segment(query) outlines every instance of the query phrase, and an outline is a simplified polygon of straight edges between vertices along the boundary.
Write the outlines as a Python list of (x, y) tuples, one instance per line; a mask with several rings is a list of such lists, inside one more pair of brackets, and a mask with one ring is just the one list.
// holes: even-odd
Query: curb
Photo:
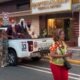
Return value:
[(73, 64), (77, 64), (80, 65), (80, 60), (78, 60), (68, 59), (69, 62)]
[[(69, 62), (73, 64), (77, 64), (80, 65), (80, 60), (70, 59), (68, 59)], [(48, 59), (49, 61), (49, 57), (47, 56), (45, 56), (44, 59)]]

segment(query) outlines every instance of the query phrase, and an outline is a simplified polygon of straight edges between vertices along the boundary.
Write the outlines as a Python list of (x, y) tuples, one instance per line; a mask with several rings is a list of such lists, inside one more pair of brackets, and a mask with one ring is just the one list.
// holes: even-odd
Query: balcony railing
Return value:
[[(27, 10), (25, 11), (21, 11), (8, 13), (9, 17), (17, 17), (21, 16), (32, 15), (31, 10)], [(4, 15), (0, 14), (0, 18), (4, 17), (2, 16)]]

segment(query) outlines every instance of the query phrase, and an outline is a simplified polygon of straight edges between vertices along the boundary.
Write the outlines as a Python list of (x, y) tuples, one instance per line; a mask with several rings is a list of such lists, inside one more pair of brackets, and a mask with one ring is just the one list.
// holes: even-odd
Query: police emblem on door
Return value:
[(21, 47), (22, 51), (26, 51), (27, 49), (27, 43), (26, 42), (22, 42), (21, 45), (22, 49)]

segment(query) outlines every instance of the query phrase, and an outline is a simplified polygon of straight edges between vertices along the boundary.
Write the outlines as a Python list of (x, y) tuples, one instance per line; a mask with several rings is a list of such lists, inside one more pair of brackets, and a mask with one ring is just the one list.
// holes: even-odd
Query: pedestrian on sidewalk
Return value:
[[(64, 31), (62, 30), (57, 31), (56, 29), (56, 33), (55, 31), (53, 38), (54, 42), (50, 47), (50, 55), (49, 53), (50, 59), (50, 66), (53, 76), (54, 80), (68, 80), (68, 68), (67, 70), (64, 66), (64, 62), (63, 57), (68, 58), (66, 57), (70, 57), (73, 55), (71, 53), (67, 53), (67, 46), (64, 40), (65, 34), (64, 36)], [(62, 54), (59, 48), (61, 48), (64, 54), (62, 56)]]

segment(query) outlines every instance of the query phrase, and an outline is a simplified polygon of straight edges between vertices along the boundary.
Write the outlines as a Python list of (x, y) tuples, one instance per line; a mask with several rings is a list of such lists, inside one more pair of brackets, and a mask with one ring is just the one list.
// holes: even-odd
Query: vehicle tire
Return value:
[(32, 61), (40, 61), (41, 57), (32, 57), (32, 59), (31, 57)]
[(10, 49), (8, 55), (8, 62), (10, 66), (16, 66), (17, 64), (17, 57), (16, 52), (12, 49)]

